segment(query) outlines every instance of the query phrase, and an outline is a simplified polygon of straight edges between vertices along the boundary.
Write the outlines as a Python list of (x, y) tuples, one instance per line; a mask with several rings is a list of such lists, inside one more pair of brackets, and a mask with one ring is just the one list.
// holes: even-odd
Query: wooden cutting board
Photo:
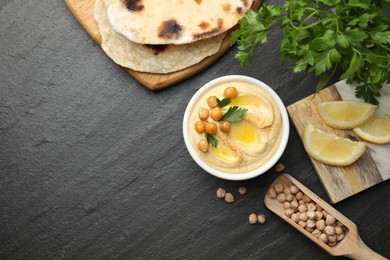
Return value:
[[(361, 158), (350, 166), (342, 167), (329, 166), (310, 158), (316, 172), (324, 188), (332, 203), (336, 203), (381, 182), (390, 178), (390, 144), (382, 145), (367, 144), (367, 149)], [(352, 130), (339, 130), (328, 126), (322, 122), (317, 112), (317, 104), (323, 102), (341, 100), (357, 100), (354, 96), (354, 88), (346, 84), (344, 80), (322, 90), (318, 94), (307, 97), (287, 107), (288, 112), (298, 133), (302, 139), (303, 134), (305, 127), (309, 124), (313, 125), (324, 132), (331, 133), (354, 140), (358, 140), (358, 138)], [(390, 85), (383, 88), (384, 91), (389, 91), (389, 93), (382, 93), (380, 100), (381, 105), (377, 114), (390, 113), (390, 106), (386, 105), (390, 102)]]
[[(165, 74), (148, 73), (135, 71), (127, 68), (124, 68), (131, 76), (147, 88), (153, 91), (168, 87), (180, 82), (200, 72), (208, 67), (220, 57), (228, 50), (230, 49), (230, 35), (233, 30), (238, 29), (235, 27), (228, 31), (220, 49), (217, 53), (206, 58), (200, 62), (190, 67), (176, 72)], [(97, 25), (94, 19), (93, 14), (95, 0), (64, 0), (72, 13), (91, 37), (96, 41), (99, 46), (101, 45), (101, 36)], [(261, 0), (255, 0), (252, 5), (252, 9), (258, 9), (263, 1)]]

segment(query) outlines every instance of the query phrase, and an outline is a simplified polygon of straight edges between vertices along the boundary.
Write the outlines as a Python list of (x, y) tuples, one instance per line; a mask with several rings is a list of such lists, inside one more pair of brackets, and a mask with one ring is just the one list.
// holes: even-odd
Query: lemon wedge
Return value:
[(366, 141), (378, 144), (383, 144), (390, 143), (390, 114), (388, 114), (374, 119), (368, 122), (353, 129), (354, 132), (361, 138)]
[(364, 152), (366, 148), (366, 144), (363, 142), (356, 142), (349, 139), (336, 136), (336, 135), (325, 133), (311, 125), (308, 125), (305, 130), (303, 140), (304, 145), (305, 149), (310, 156), (314, 159), (321, 162), (329, 165), (338, 166), (346, 166), (351, 164), (360, 158)]
[(322, 120), (328, 125), (335, 128), (340, 129), (351, 129), (356, 127), (359, 125), (364, 123), (373, 117), (376, 112), (378, 108), (377, 106), (370, 104), (358, 102), (348, 101), (332, 101), (330, 102), (325, 102), (318, 104), (318, 112)]

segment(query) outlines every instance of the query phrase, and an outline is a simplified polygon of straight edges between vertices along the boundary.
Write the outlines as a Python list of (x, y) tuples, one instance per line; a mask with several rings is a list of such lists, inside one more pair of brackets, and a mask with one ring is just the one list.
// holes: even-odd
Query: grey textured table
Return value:
[[(186, 104), (197, 89), (209, 80), (228, 74), (242, 74), (260, 79), (275, 89), (287, 106), (312, 93), (317, 79), (305, 74), (292, 74), (291, 65), (281, 61), (277, 43), (282, 34), (276, 30), (272, 32), (270, 43), (258, 49), (256, 60), (250, 67), (244, 69), (233, 59), (235, 47), (209, 68), (196, 76), (177, 85), (155, 93), (148, 91), (112, 62), (90, 38), (75, 19), (62, 1), (2, 0), (0, 6), (0, 259), (257, 259), (327, 259), (332, 257), (267, 209), (263, 203), (265, 191), (278, 174), (272, 170), (257, 178), (243, 182), (224, 181), (207, 174), (192, 160), (184, 145), (181, 123)], [(337, 209), (357, 224), (362, 238), (372, 249), (390, 258), (390, 194), (389, 183), (384, 182), (335, 205)], [(292, 129), (288, 146), (281, 160), (287, 167), (287, 171), (324, 199), (328, 200), (294, 129)], [(238, 200), (231, 205), (217, 199), (214, 192), (220, 186), (232, 191)], [(266, 225), (248, 225), (248, 215), (252, 212), (261, 212), (267, 215)], [(248, 188), (247, 196), (239, 196), (237, 189), (242, 184)]]

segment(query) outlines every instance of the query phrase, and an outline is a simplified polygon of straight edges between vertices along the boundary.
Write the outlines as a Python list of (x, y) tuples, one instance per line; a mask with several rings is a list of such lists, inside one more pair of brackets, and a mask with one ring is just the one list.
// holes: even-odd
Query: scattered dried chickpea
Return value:
[(222, 132), (227, 133), (229, 133), (231, 129), (231, 123), (227, 121), (223, 121), (219, 123), (219, 128)]
[(195, 129), (197, 133), (202, 134), (205, 130), (205, 122), (203, 121), (199, 121), (195, 122)]
[(227, 192), (225, 196), (225, 201), (228, 203), (233, 203), (235, 201), (234, 197), (232, 193)]
[(218, 105), (217, 101), (217, 97), (215, 96), (211, 96), (207, 99), (207, 103), (210, 108), (213, 108), (217, 106)]
[(202, 152), (206, 153), (209, 149), (209, 145), (206, 139), (202, 138), (198, 143), (198, 149)]
[(266, 222), (266, 218), (264, 214), (259, 214), (257, 217), (257, 219), (260, 224), (264, 224)]
[(222, 188), (218, 188), (217, 192), (216, 193), (217, 197), (220, 199), (221, 199), (225, 198), (226, 192), (226, 190)]
[(237, 97), (238, 93), (237, 94), (237, 89), (234, 87), (229, 87), (225, 89), (224, 92), (224, 97), (229, 98), (233, 98)]
[(285, 165), (281, 164), (283, 163), (278, 163), (275, 167), (275, 171), (279, 173), (283, 171), (285, 169)]
[(240, 187), (239, 187), (238, 191), (240, 195), (245, 195), (247, 191), (246, 187), (242, 186)]
[(209, 110), (206, 108), (201, 107), (198, 112), (198, 116), (200, 120), (204, 121), (208, 119), (209, 115)]
[(212, 122), (206, 122), (205, 129), (206, 133), (211, 135), (215, 135), (217, 132), (217, 127), (216, 123)]
[(211, 110), (210, 115), (213, 120), (218, 121), (222, 118), (223, 114), (223, 113), (220, 107), (216, 106), (218, 107), (215, 107)]
[(252, 225), (257, 223), (258, 219), (256, 214), (255, 213), (251, 213), (249, 216), (249, 223)]

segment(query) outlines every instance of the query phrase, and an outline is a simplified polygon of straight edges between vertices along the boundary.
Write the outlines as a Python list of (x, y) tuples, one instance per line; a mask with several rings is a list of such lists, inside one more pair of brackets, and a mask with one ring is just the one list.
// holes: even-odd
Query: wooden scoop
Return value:
[(343, 224), (347, 228), (344, 239), (340, 241), (333, 247), (331, 247), (324, 243), (308, 231), (293, 221), (292, 219), (285, 215), (283, 204), (278, 201), (278, 200), (270, 198), (267, 193), (264, 200), (265, 204), (269, 209), (282, 218), (330, 254), (334, 256), (345, 256), (354, 259), (368, 259), (372, 260), (377, 259), (387, 259), (372, 250), (364, 244), (358, 233), (357, 227), (354, 223), (331, 206), (291, 176), (288, 174), (283, 174), (272, 183), (272, 188), (277, 183), (283, 184), (285, 186), (295, 185), (314, 202), (317, 204)]

